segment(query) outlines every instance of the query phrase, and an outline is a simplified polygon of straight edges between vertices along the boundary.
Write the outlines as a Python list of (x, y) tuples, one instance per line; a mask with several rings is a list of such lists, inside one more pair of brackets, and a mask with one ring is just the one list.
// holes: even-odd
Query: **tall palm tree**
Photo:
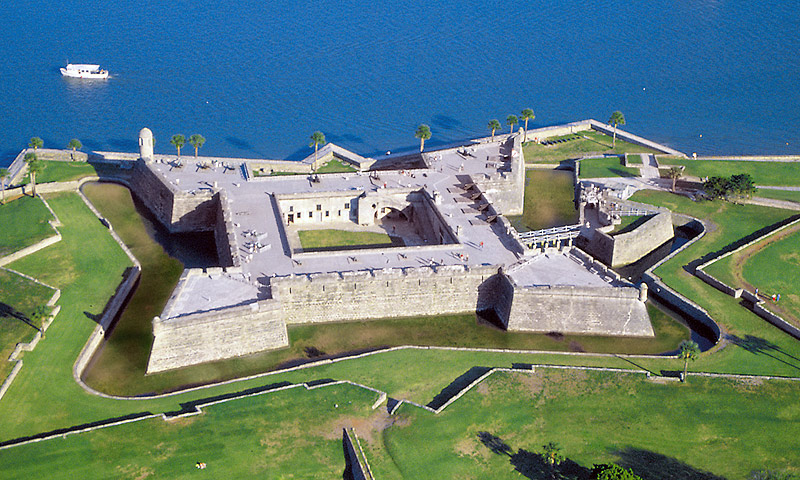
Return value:
[(676, 182), (682, 175), (682, 168), (678, 166), (674, 166), (669, 169), (668, 174), (669, 177), (672, 181), (672, 192), (675, 193)]
[(684, 365), (682, 381), (685, 381), (687, 372), (688, 362), (690, 360), (695, 360), (699, 356), (700, 350), (699, 346), (696, 342), (689, 340), (685, 340), (680, 343), (679, 347), (680, 351), (678, 357), (684, 360)]
[(202, 135), (198, 134), (193, 134), (189, 137), (188, 142), (194, 147), (195, 153), (195, 159), (198, 155), (198, 149), (203, 146), (206, 140)]
[(493, 143), (496, 130), (500, 129), (501, 125), (497, 119), (493, 119), (489, 121), (488, 126), (492, 133), (491, 142), (492, 140)]
[(524, 108), (521, 113), (521, 119), (524, 120), (524, 140), (527, 141), (527, 137), (528, 121), (535, 119), (535, 115), (533, 110), (529, 108)]
[(517, 116), (512, 114), (507, 117), (507, 125), (509, 125), (510, 129), (510, 134), (513, 133), (513, 127), (519, 123), (518, 117)]
[(178, 158), (180, 158), (180, 154), (181, 148), (185, 145), (186, 141), (184, 135), (180, 134), (176, 134), (171, 137), (170, 143), (177, 149)]
[(10, 171), (6, 168), (0, 168), (0, 191), (2, 191), (2, 201), (0, 201), (0, 205), (5, 203), (5, 181)]
[(36, 195), (36, 175), (42, 171), (43, 167), (40, 161), (35, 153), (29, 153), (25, 155), (25, 161), (27, 164), (32, 186), (32, 193), (35, 198)]
[(430, 128), (427, 124), (422, 124), (417, 127), (417, 129), (415, 133), (415, 137), (420, 139), (420, 152), (423, 152), (424, 148), (424, 144), (426, 140), (430, 139), (432, 134)]
[(324, 134), (320, 131), (314, 131), (310, 137), (310, 142), (309, 146), (311, 147), (313, 146), (315, 150), (314, 164), (316, 165), (318, 158), (317, 156), (318, 152), (318, 145), (321, 144), (325, 145), (326, 141)]
[(43, 146), (43, 140), (39, 137), (32, 137), (29, 142), (29, 146), (34, 149), (34, 151)]
[(610, 119), (609, 119), (608, 123), (614, 125), (614, 131), (613, 135), (612, 148), (616, 147), (615, 146), (616, 134), (618, 124), (625, 125), (626, 123), (624, 115), (621, 111), (614, 111), (611, 115)]

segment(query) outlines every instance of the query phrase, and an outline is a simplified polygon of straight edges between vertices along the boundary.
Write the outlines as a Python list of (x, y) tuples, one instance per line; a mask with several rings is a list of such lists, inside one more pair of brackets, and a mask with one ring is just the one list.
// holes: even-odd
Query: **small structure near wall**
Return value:
[(148, 162), (153, 162), (154, 144), (154, 139), (152, 131), (149, 128), (145, 127), (140, 130), (139, 135), (138, 144), (139, 142), (139, 157)]

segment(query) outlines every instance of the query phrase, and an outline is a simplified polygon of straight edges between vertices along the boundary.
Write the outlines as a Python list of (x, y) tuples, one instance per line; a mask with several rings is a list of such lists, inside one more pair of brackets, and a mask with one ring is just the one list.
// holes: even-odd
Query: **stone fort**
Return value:
[[(507, 331), (649, 337), (654, 335), (645, 306), (646, 286), (637, 288), (607, 267), (633, 249), (624, 261), (646, 253), (673, 230), (668, 218), (647, 222), (647, 233), (639, 241), (633, 236), (616, 238), (619, 248), (588, 224), (578, 226), (591, 239), (605, 264), (573, 245), (572, 236), (548, 238), (532, 243), (529, 235), (517, 233), (505, 216), (522, 214), (525, 183), (523, 132), (472, 141), (456, 147), (377, 159), (364, 157), (330, 143), (303, 161), (251, 160), (203, 157), (195, 158), (153, 154), (153, 133), (145, 127), (140, 133), (139, 152), (130, 181), (131, 190), (170, 232), (210, 231), (214, 233), (219, 265), (185, 270), (162, 313), (153, 319), (154, 340), (147, 371), (151, 373), (288, 346), (287, 325), (478, 312), (489, 312)], [(393, 240), (389, 245), (303, 250), (299, 232), (319, 229), (384, 232)], [(351, 167), (352, 172), (316, 174), (316, 170), (333, 159)]]

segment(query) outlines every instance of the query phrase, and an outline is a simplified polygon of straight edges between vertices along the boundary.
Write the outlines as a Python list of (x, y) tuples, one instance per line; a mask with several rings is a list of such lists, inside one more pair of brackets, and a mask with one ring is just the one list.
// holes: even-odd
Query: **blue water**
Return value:
[[(148, 125), (157, 137), (156, 151), (170, 152), (170, 135), (200, 133), (208, 139), (202, 154), (295, 159), (309, 154), (308, 137), (317, 128), (330, 140), (364, 154), (415, 148), (414, 129), (420, 122), (432, 125), (431, 146), (487, 133), (486, 122), (531, 107), (537, 112), (532, 126), (549, 125), (591, 117), (605, 121), (613, 110), (625, 112), (628, 130), (687, 152), (703, 154), (800, 154), (800, 10), (793, 1), (734, 1), (630, 2), (625, 0), (497, 3), (485, 0), (425, 2), (366, 2), (351, 0), (304, 2), (133, 1), (129, 0), (39, 2), (3, 1), (0, 46), (3, 68), (0, 78), (0, 158), (4, 164), (35, 135), (43, 138), (47, 147), (63, 148), (72, 137), (80, 138), (87, 150), (135, 151), (138, 129)], [(113, 74), (108, 81), (76, 81), (62, 78), (57, 69), (67, 63), (99, 63)]]

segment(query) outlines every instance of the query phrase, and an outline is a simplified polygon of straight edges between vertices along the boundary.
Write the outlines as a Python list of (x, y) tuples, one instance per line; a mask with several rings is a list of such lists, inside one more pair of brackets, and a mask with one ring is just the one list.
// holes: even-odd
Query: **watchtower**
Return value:
[(144, 159), (147, 162), (153, 162), (154, 138), (152, 132), (149, 128), (145, 127), (140, 130), (139, 135), (139, 146), (140, 158)]

